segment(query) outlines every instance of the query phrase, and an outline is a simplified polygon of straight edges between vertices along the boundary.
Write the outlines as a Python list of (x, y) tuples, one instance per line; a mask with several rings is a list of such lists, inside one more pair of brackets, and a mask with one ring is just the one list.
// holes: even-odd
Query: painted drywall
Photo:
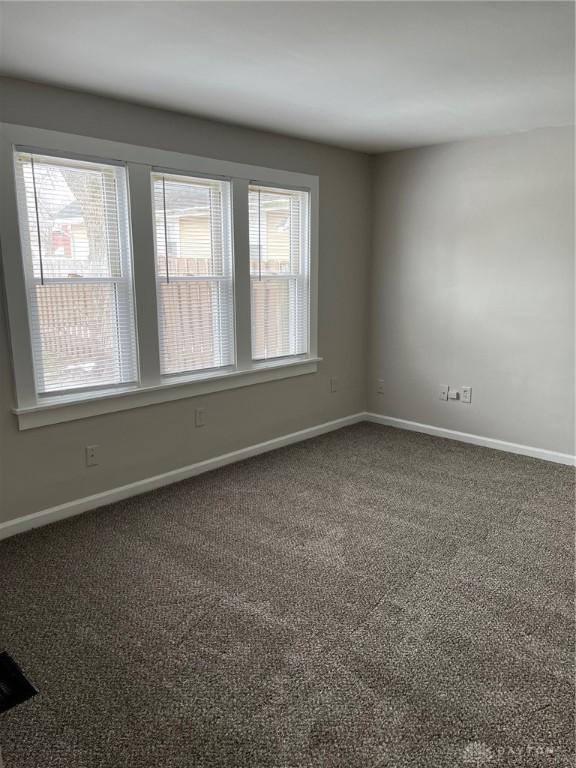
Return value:
[[(491, 140), (457, 143), (378, 156), (374, 169), (374, 233), (371, 290), (372, 303), (370, 369), (368, 384), (369, 409), (376, 413), (574, 455), (574, 138), (572, 128), (539, 130)], [(440, 384), (473, 386), (472, 405), (438, 400)], [(377, 380), (383, 380), (384, 394), (377, 394)]]
[[(10, 122), (223, 159), (314, 174), (320, 177), (319, 354), (324, 358), (316, 374), (42, 428), (19, 432), (12, 409), (14, 398), (5, 317), (0, 330), (0, 522), (154, 475), (364, 410), (367, 357), (367, 309), (366, 300), (370, 243), (370, 159), (367, 155), (257, 131), (248, 130), (71, 91), (0, 78), (1, 120)], [(88, 469), (84, 465), (84, 445), (100, 445), (101, 466)], [(193, 410), (200, 405), (206, 409), (206, 427), (193, 427)], [(329, 378), (338, 377), (338, 392), (330, 393)]]
[[(571, 123), (574, 106), (574, 2), (331, 2), (268, 3), (254, 2), (107, 3), (89, 2), (52, 2), (4, 2), (0, 7), (0, 66), (5, 75), (50, 83), (253, 126), (373, 152), (493, 135), (514, 130)], [(102, 55), (102, 41), (106, 41), (106, 55)]]
[[(376, 413), (569, 454), (574, 454), (574, 178), (574, 151), (572, 130), (550, 129), (494, 139), (399, 152), (376, 157), (47, 86), (0, 78), (0, 120), (15, 123), (314, 174), (320, 177), (319, 349), (324, 359), (317, 374), (20, 432), (11, 410), (14, 399), (4, 307), (0, 316), (0, 522), (98, 493), (368, 409)], [(473, 386), (473, 405), (438, 401), (439, 384)], [(101, 466), (88, 469), (84, 466), (84, 445), (100, 444)], [(206, 407), (207, 426), (193, 428), (193, 409)], [(338, 376), (338, 392), (330, 394), (329, 377)], [(376, 395), (376, 380), (384, 381), (384, 394)]]

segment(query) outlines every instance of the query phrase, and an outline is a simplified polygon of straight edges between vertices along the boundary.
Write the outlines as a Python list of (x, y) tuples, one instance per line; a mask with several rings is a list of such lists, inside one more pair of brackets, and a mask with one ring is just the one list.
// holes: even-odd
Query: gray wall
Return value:
[[(412, 150), (379, 156), (374, 169), (374, 226), (369, 409), (381, 414), (574, 455), (574, 142), (572, 129), (547, 129), (493, 139)], [(473, 405), (438, 400), (439, 384), (473, 386)], [(385, 394), (376, 394), (376, 379), (383, 379)]]
[[(14, 402), (5, 322), (0, 330), (0, 522), (173, 469), (278, 436), (363, 410), (365, 406), (367, 304), (366, 300), (370, 239), (370, 158), (362, 154), (257, 131), (238, 128), (74, 92), (6, 79), (0, 81), (1, 120), (5, 121), (212, 157), (320, 175), (319, 351), (324, 360), (316, 374), (83, 420), (20, 432), (10, 410)], [(83, 452), (85, 444), (101, 445), (101, 465), (96, 468), (85, 469)], [(197, 430), (193, 426), (193, 409), (200, 404), (207, 409), (207, 425)], [(329, 377), (338, 376), (339, 392), (330, 394)]]
[[(0, 78), (1, 120), (224, 159), (317, 174), (320, 178), (319, 350), (324, 359), (317, 374), (21, 432), (10, 410), (14, 402), (5, 318), (0, 317), (0, 522), (154, 475), (300, 429), (364, 410), (567, 453), (574, 453), (574, 323), (573, 138), (570, 129), (538, 131), (502, 138), (394, 153), (375, 158), (314, 143), (226, 125), (65, 90)], [(437, 400), (440, 383), (474, 386), (472, 406)], [(84, 445), (101, 445), (101, 466), (84, 468)], [(193, 409), (200, 404), (207, 409), (207, 427), (193, 428)], [(339, 377), (339, 392), (330, 394), (329, 377)], [(376, 379), (384, 380), (385, 394), (376, 395)]]

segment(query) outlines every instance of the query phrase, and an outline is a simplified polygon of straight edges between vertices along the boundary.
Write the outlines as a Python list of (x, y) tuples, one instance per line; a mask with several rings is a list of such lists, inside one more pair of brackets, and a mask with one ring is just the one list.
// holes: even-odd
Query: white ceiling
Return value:
[(4, 2), (0, 64), (3, 74), (60, 85), (372, 152), (574, 123), (574, 4), (564, 2), (43, 2)]

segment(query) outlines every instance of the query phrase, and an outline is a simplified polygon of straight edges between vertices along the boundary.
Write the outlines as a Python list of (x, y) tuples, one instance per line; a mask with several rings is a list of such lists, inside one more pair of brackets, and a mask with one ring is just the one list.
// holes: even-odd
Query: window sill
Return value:
[(256, 364), (250, 369), (206, 374), (166, 381), (158, 386), (117, 389), (80, 396), (65, 395), (48, 398), (43, 402), (31, 407), (16, 408), (12, 411), (17, 415), (19, 430), (23, 430), (65, 422), (182, 399), (190, 398), (211, 393), (313, 373), (317, 372), (317, 364), (323, 359), (316, 357), (302, 357), (295, 360)]

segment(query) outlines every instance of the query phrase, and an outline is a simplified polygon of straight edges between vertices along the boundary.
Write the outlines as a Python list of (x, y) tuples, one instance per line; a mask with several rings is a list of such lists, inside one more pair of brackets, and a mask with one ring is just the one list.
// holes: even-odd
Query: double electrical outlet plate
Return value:
[(459, 401), (466, 404), (470, 404), (472, 399), (472, 387), (464, 386), (459, 389), (445, 385), (441, 385), (438, 399), (446, 401), (451, 400)]
[[(438, 399), (446, 401), (450, 400), (459, 401), (466, 404), (470, 404), (472, 399), (472, 387), (464, 386), (459, 389), (445, 385), (441, 385)], [(377, 394), (385, 394), (385, 384), (384, 380), (377, 380)]]

